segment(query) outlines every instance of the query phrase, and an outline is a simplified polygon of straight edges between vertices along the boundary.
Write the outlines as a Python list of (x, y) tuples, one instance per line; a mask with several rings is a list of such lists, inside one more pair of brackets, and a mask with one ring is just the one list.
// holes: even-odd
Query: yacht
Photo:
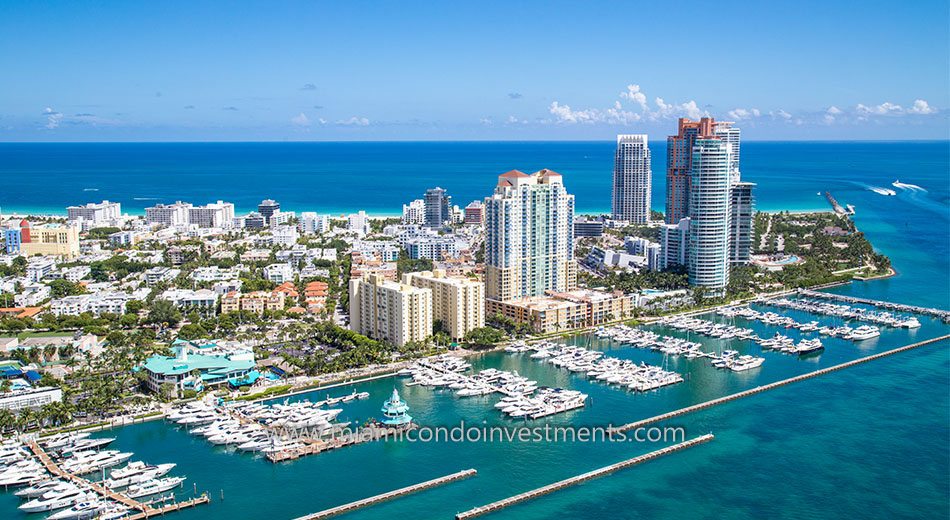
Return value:
[(852, 331), (850, 335), (852, 340), (858, 341), (865, 340), (880, 336), (880, 330), (877, 326), (862, 325)]
[(95, 494), (86, 492), (75, 486), (73, 489), (47, 497), (47, 495), (29, 501), (19, 506), (18, 509), (26, 513), (33, 513), (56, 510), (70, 506), (75, 503), (95, 498)]
[(747, 355), (742, 355), (737, 358), (731, 363), (727, 365), (727, 368), (737, 372), (745, 371), (759, 367), (763, 364), (765, 359), (761, 357), (755, 357)]
[(51, 491), (63, 491), (74, 486), (73, 484), (65, 481), (54, 479), (50, 479), (32, 485), (32, 486), (16, 491), (13, 495), (23, 498), (34, 498)]
[(47, 520), (79, 520), (90, 519), (96, 517), (100, 511), (107, 509), (110, 503), (100, 499), (93, 499), (91, 500), (79, 502), (67, 509), (62, 510), (47, 517)]
[(166, 478), (151, 480), (132, 486), (126, 491), (125, 495), (130, 498), (138, 498), (153, 495), (167, 491), (180, 485), (185, 479), (185, 477), (166, 477)]
[(149, 465), (142, 467), (136, 471), (123, 473), (120, 475), (112, 474), (109, 479), (102, 482), (107, 488), (116, 489), (158, 478), (163, 476), (172, 470), (177, 465), (173, 463), (165, 463), (167, 464)]

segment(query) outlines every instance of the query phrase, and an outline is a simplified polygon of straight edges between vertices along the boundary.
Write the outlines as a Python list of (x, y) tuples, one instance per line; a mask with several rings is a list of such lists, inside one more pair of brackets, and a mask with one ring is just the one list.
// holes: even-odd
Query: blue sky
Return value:
[(740, 123), (746, 139), (947, 139), (950, 132), (950, 19), (947, 1), (900, 2), (690, 2), (314, 2), (45, 2), (4, 0), (0, 8), (0, 141), (382, 140), (387, 139), (610, 139), (617, 133), (669, 134), (675, 130), (675, 117), (706, 114)]

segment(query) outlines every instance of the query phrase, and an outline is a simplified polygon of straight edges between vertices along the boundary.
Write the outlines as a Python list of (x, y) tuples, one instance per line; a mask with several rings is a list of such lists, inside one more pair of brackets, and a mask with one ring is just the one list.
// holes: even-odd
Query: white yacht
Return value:
[(858, 341), (865, 340), (880, 336), (880, 330), (877, 326), (862, 325), (852, 331), (850, 335), (852, 340)]
[(162, 479), (150, 480), (130, 487), (124, 494), (130, 498), (138, 498), (157, 494), (179, 486), (185, 479), (185, 477), (167, 477)]

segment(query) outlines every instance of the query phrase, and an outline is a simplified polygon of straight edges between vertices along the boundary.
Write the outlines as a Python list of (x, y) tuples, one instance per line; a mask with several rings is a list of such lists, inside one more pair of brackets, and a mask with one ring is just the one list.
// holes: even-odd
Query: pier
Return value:
[(707, 434), (642, 455), (569, 478), (495, 502), (459, 513), (455, 516), (456, 520), (465, 520), (503, 509), (507, 507), (545, 495), (629, 467), (636, 465), (713, 440), (714, 436), (711, 434)]
[(811, 297), (830, 300), (862, 304), (893, 310), (931, 316), (945, 320), (950, 319), (950, 311), (938, 309), (895, 303), (864, 298), (830, 293), (820, 292), (812, 290), (800, 289), (799, 294)]
[[(405, 429), (386, 428), (374, 426), (368, 426), (360, 430), (341, 437), (333, 436), (327, 440), (304, 437), (298, 439), (305, 444), (300, 448), (284, 450), (266, 454), (266, 458), (271, 462), (276, 463), (293, 460), (309, 455), (312, 455), (339, 448), (387, 438), (391, 436), (404, 433)], [(416, 428), (415, 424), (409, 428)]]
[(59, 467), (46, 452), (36, 441), (32, 440), (28, 444), (30, 449), (50, 474), (71, 481), (104, 497), (127, 506), (131, 509), (138, 512), (126, 517), (129, 520), (138, 520), (164, 514), (199, 505), (209, 503), (211, 499), (205, 494), (187, 501), (177, 502), (156, 508), (148, 504), (138, 501), (116, 492), (98, 483), (90, 481), (66, 471)]
[(462, 471), (395, 490), (352, 502), (297, 518), (296, 520), (316, 520), (326, 518), (376, 504), (385, 501), (455, 481), (470, 477), (476, 475), (477, 471), (474, 469), (467, 469)]
[(950, 335), (944, 335), (939, 337), (911, 344), (822, 369), (790, 378), (697, 404), (645, 419), (612, 428), (613, 432), (622, 432), (638, 428), (658, 422), (677, 417), (752, 395), (760, 393), (793, 383), (809, 379), (854, 366), (890, 356), (899, 353), (950, 339)]

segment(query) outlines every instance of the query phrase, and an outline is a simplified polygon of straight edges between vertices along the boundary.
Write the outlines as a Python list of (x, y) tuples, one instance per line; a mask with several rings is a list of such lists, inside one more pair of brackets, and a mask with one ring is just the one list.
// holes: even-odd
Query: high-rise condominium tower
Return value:
[(561, 174), (545, 169), (529, 175), (514, 169), (500, 176), (493, 195), (485, 200), (486, 232), (486, 297), (495, 300), (509, 300), (522, 297), (543, 295), (547, 290), (563, 291), (576, 289), (577, 266), (574, 260), (573, 238), (574, 196), (566, 193)]
[(714, 295), (721, 295), (728, 283), (730, 266), (729, 257), (732, 184), (730, 166), (732, 158), (731, 147), (727, 142), (717, 138), (700, 138), (695, 140), (692, 151), (689, 206), (690, 210), (688, 265), (689, 284), (709, 288)]
[(425, 212), (425, 225), (428, 227), (442, 227), (446, 222), (451, 220), (451, 199), (447, 194), (446, 190), (439, 187), (435, 187), (427, 190), (424, 196)]
[(647, 135), (642, 134), (617, 135), (617, 145), (613, 178), (613, 192), (612, 199), (613, 219), (639, 224), (644, 224), (648, 222), (650, 215), (650, 207), (652, 187), (651, 178), (651, 159)]

